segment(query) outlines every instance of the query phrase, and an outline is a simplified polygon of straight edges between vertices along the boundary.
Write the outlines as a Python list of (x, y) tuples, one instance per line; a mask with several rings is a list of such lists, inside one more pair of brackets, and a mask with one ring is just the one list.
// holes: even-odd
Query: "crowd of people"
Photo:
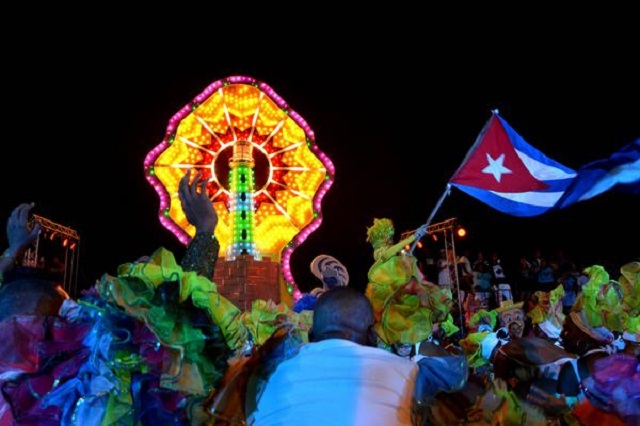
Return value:
[[(220, 247), (215, 235), (217, 218), (199, 174), (186, 173), (178, 188), (183, 212), (196, 231), (179, 263), (171, 252), (159, 247), (151, 255), (120, 266), (115, 276), (105, 274), (88, 290), (74, 300), (59, 285), (15, 264), (38, 236), (40, 226), (27, 221), (33, 204), (19, 204), (7, 221), (8, 248), (0, 259), (0, 335), (6, 342), (0, 352), (0, 424), (77, 425), (145, 424), (238, 425), (486, 425), (640, 425), (640, 259), (631, 259), (612, 274), (600, 264), (581, 268), (572, 262), (548, 262), (538, 254), (521, 260), (518, 279), (510, 280), (497, 254), (467, 251), (460, 256), (443, 249), (438, 260), (425, 264), (405, 248), (427, 235), (426, 225), (397, 242), (392, 219), (376, 217), (366, 236), (374, 251), (364, 293), (349, 285), (348, 269), (332, 256), (320, 255), (310, 264), (319, 286), (289, 306), (270, 300), (255, 300), (250, 311), (241, 311), (220, 293), (212, 278)], [(464, 316), (454, 315), (456, 298), (464, 300)]]

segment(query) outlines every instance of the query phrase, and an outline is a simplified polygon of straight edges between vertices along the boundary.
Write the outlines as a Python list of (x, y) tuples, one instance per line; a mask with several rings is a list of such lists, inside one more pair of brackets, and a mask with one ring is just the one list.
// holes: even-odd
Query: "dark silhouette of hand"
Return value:
[(20, 255), (25, 250), (35, 241), (41, 230), (40, 224), (35, 223), (33, 227), (29, 228), (28, 220), (30, 212), (34, 206), (34, 203), (22, 203), (15, 208), (8, 220), (6, 229), (9, 246), (9, 252), (11, 256), (16, 257)]
[(206, 233), (213, 234), (218, 222), (218, 218), (212, 203), (207, 194), (206, 190), (207, 180), (203, 180), (201, 172), (196, 173), (193, 181), (189, 182), (191, 174), (190, 169), (181, 180), (179, 184), (179, 196), (182, 208), (188, 221), (196, 228), (196, 233)]

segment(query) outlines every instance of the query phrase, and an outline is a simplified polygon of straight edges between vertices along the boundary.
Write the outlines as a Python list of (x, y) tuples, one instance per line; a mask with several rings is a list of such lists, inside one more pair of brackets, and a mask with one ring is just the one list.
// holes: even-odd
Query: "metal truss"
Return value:
[(36, 215), (32, 215), (28, 224), (31, 229), (36, 223), (39, 224), (43, 232), (36, 240), (34, 246), (28, 249), (23, 262), (26, 266), (38, 267), (39, 263), (39, 259), (40, 239), (48, 237), (51, 241), (58, 237), (64, 241), (64, 270), (62, 286), (67, 293), (76, 298), (77, 288), (77, 281), (79, 269), (79, 243), (80, 237), (77, 231), (73, 229), (54, 222), (42, 216)]
[(32, 226), (36, 223), (40, 225), (43, 230), (48, 231), (59, 234), (77, 241), (80, 239), (79, 234), (74, 230), (68, 227), (63, 226), (41, 216), (33, 215), (29, 225)]
[[(434, 224), (428, 226), (427, 229), (428, 234), (434, 234), (440, 232), (445, 232), (450, 230), (454, 228), (457, 224), (457, 218), (451, 218), (444, 221)], [(412, 231), (407, 231), (401, 234), (401, 240), (407, 237), (415, 232), (415, 230), (410, 230)]]

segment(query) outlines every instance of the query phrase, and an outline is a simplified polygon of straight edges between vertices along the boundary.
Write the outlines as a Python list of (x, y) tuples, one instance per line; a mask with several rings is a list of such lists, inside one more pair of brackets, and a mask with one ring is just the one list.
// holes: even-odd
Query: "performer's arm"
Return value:
[(415, 235), (411, 235), (392, 246), (383, 251), (379, 258), (383, 261), (385, 261), (394, 256), (399, 252), (407, 245), (412, 243), (415, 239)]
[(181, 262), (182, 268), (186, 271), (192, 271), (213, 281), (215, 266), (217, 262), (220, 244), (213, 234), (197, 233), (188, 245), (186, 253)]
[(188, 220), (196, 229), (196, 234), (187, 247), (186, 253), (181, 262), (183, 269), (187, 271), (193, 271), (212, 280), (220, 246), (214, 234), (218, 219), (213, 205), (206, 192), (207, 180), (202, 180), (200, 171), (189, 184), (190, 172), (189, 170), (181, 180), (179, 186), (179, 195), (182, 207)]
[(427, 225), (422, 225), (411, 235), (403, 239), (399, 242), (383, 251), (380, 256), (380, 260), (385, 261), (395, 255), (399, 252), (406, 246), (412, 243), (417, 240), (419, 240), (427, 234)]

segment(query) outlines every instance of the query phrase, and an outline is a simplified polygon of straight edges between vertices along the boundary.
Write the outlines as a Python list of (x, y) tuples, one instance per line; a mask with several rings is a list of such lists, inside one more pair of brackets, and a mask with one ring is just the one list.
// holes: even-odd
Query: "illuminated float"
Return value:
[[(160, 197), (159, 219), (182, 243), (187, 244), (195, 233), (195, 228), (188, 223), (178, 197), (178, 183), (188, 169), (200, 170), (208, 181), (207, 190), (219, 219), (215, 234), (220, 244), (219, 258), (214, 278), (222, 293), (245, 309), (254, 297), (289, 302), (301, 296), (290, 269), (291, 254), (322, 223), (321, 202), (334, 180), (334, 166), (328, 157), (317, 147), (312, 129), (270, 86), (251, 77), (233, 76), (212, 83), (170, 119), (163, 141), (147, 154), (144, 164), (145, 175)], [(277, 282), (263, 282), (266, 275)]]

